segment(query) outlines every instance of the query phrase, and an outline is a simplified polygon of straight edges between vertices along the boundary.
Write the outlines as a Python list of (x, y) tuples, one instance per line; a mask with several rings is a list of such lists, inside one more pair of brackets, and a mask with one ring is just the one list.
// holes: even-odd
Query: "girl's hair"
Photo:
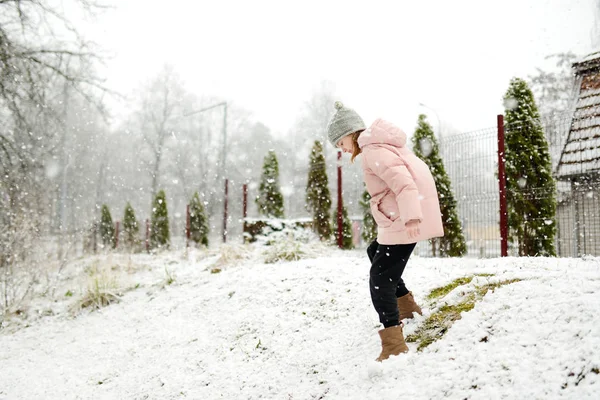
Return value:
[(360, 135), (364, 130), (363, 130), (352, 133), (351, 135), (350, 135), (352, 139), (354, 149), (350, 160), (353, 164), (355, 158), (360, 154), (361, 154), (361, 150), (358, 144), (358, 139)]

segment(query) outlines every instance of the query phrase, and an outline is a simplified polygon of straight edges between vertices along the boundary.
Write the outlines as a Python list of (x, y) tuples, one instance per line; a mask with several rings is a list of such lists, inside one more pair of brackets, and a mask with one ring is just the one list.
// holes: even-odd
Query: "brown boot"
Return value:
[(401, 353), (405, 353), (409, 350), (405, 342), (402, 328), (402, 324), (395, 326), (391, 327), (380, 330), (379, 333), (381, 339), (382, 345), (382, 350), (380, 356), (375, 360), (379, 362), (388, 359), (392, 355), (397, 355)]
[(419, 313), (417, 314), (422, 315), (422, 311), (420, 307), (416, 303), (411, 291), (409, 293), (397, 299), (397, 301), (399, 312), (399, 319), (401, 320), (406, 319), (410, 319), (414, 318), (413, 312)]

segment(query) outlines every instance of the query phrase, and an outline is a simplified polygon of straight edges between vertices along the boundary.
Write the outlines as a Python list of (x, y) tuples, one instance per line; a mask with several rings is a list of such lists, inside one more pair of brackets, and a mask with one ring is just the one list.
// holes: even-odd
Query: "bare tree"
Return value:
[(298, 139), (309, 142), (309, 150), (315, 140), (321, 140), (324, 144), (324, 148), (331, 147), (328, 143), (327, 130), (327, 125), (334, 112), (334, 102), (341, 99), (336, 98), (334, 84), (328, 81), (322, 81), (318, 90), (315, 91), (310, 99), (305, 103), (300, 115), (296, 130), (298, 134)]
[[(56, 197), (51, 180), (64, 171), (66, 164), (65, 154), (59, 151), (65, 126), (65, 93), (72, 90), (87, 101), (98, 105), (95, 94), (104, 89), (100, 80), (94, 73), (94, 65), (100, 60), (93, 45), (82, 38), (72, 23), (59, 11), (42, 0), (0, 0), (0, 199), (0, 274), (10, 274), (16, 264), (25, 265), (30, 253), (22, 251), (24, 244), (31, 242), (18, 238), (39, 236), (44, 229), (48, 228), (51, 217), (50, 206)], [(78, 2), (86, 12), (94, 11), (98, 5), (87, 1)], [(5, 284), (12, 281), (4, 278), (3, 295), (7, 296), (11, 289)], [(10, 302), (6, 296), (5, 311)], [(17, 258), (14, 254), (22, 254), (22, 258)]]
[(574, 75), (572, 69), (572, 65), (578, 57), (572, 52), (564, 53), (552, 54), (546, 57), (547, 60), (554, 60), (554, 68), (549, 70), (538, 68), (535, 75), (529, 76), (529, 80), (542, 116), (543, 117), (549, 117), (553, 115), (558, 115), (567, 112), (573, 95), (574, 81)]
[(151, 189), (151, 199), (157, 194), (160, 181), (161, 162), (164, 154), (168, 137), (174, 133), (173, 120), (184, 114), (181, 104), (185, 91), (181, 80), (172, 66), (165, 65), (157, 77), (146, 86), (142, 95), (142, 101), (138, 116), (140, 132), (151, 151), (151, 157), (148, 161), (148, 172), (152, 178)]
[(545, 135), (549, 145), (551, 158), (555, 167), (557, 163), (568, 132), (570, 121), (570, 107), (575, 98), (575, 77), (572, 69), (572, 65), (578, 57), (571, 52), (548, 55), (546, 59), (555, 61), (554, 68), (548, 70), (537, 68), (537, 73), (529, 78), (530, 84), (540, 111), (541, 121), (544, 128)]
[[(294, 191), (304, 190), (308, 174), (309, 156), (315, 140), (319, 140), (323, 142), (325, 161), (331, 190), (333, 190), (336, 161), (334, 147), (329, 143), (327, 133), (327, 125), (334, 112), (334, 101), (343, 99), (336, 98), (334, 83), (327, 81), (322, 81), (319, 87), (305, 103), (301, 110), (296, 123), (290, 135), (292, 139), (291, 147), (295, 150), (295, 154), (292, 158), (292, 169), (295, 173), (291, 179), (292, 187)], [(304, 196), (294, 196), (290, 206), (290, 215), (304, 215), (305, 208), (302, 200)]]

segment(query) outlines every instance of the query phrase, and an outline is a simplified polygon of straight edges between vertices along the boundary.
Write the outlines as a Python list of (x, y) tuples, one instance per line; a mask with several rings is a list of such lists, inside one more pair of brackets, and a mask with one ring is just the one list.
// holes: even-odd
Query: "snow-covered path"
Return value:
[[(373, 362), (379, 351), (378, 322), (370, 302), (368, 287), (368, 263), (362, 251), (343, 252), (333, 249), (330, 256), (278, 264), (262, 264), (256, 259), (224, 268), (221, 273), (211, 274), (203, 264), (186, 260), (170, 265), (178, 278), (167, 287), (143, 286), (126, 294), (122, 302), (74, 319), (51, 317), (36, 321), (31, 327), (0, 335), (0, 399), (413, 399), (495, 399), (508, 398), (549, 399), (554, 398), (599, 399), (600, 382), (600, 259), (502, 259), (482, 260), (412, 258), (404, 278), (418, 301), (427, 308), (425, 296), (434, 288), (475, 273), (491, 273), (495, 276), (475, 278), (470, 284), (450, 292), (443, 300), (452, 303), (479, 282), (519, 278), (524, 281), (506, 285), (487, 295), (440, 339), (420, 353), (412, 343), (410, 352), (380, 364)], [(409, 322), (404, 333), (410, 335), (425, 317)], [(154, 261), (157, 269), (163, 268), (160, 258)]]

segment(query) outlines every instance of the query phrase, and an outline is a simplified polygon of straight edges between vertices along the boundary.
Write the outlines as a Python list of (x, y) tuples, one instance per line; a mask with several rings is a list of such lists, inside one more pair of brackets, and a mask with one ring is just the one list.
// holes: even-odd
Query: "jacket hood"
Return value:
[(371, 126), (371, 127), (361, 133), (358, 139), (359, 148), (372, 144), (385, 144), (397, 147), (404, 147), (407, 140), (407, 135), (399, 128), (390, 122), (380, 119), (376, 119)]

